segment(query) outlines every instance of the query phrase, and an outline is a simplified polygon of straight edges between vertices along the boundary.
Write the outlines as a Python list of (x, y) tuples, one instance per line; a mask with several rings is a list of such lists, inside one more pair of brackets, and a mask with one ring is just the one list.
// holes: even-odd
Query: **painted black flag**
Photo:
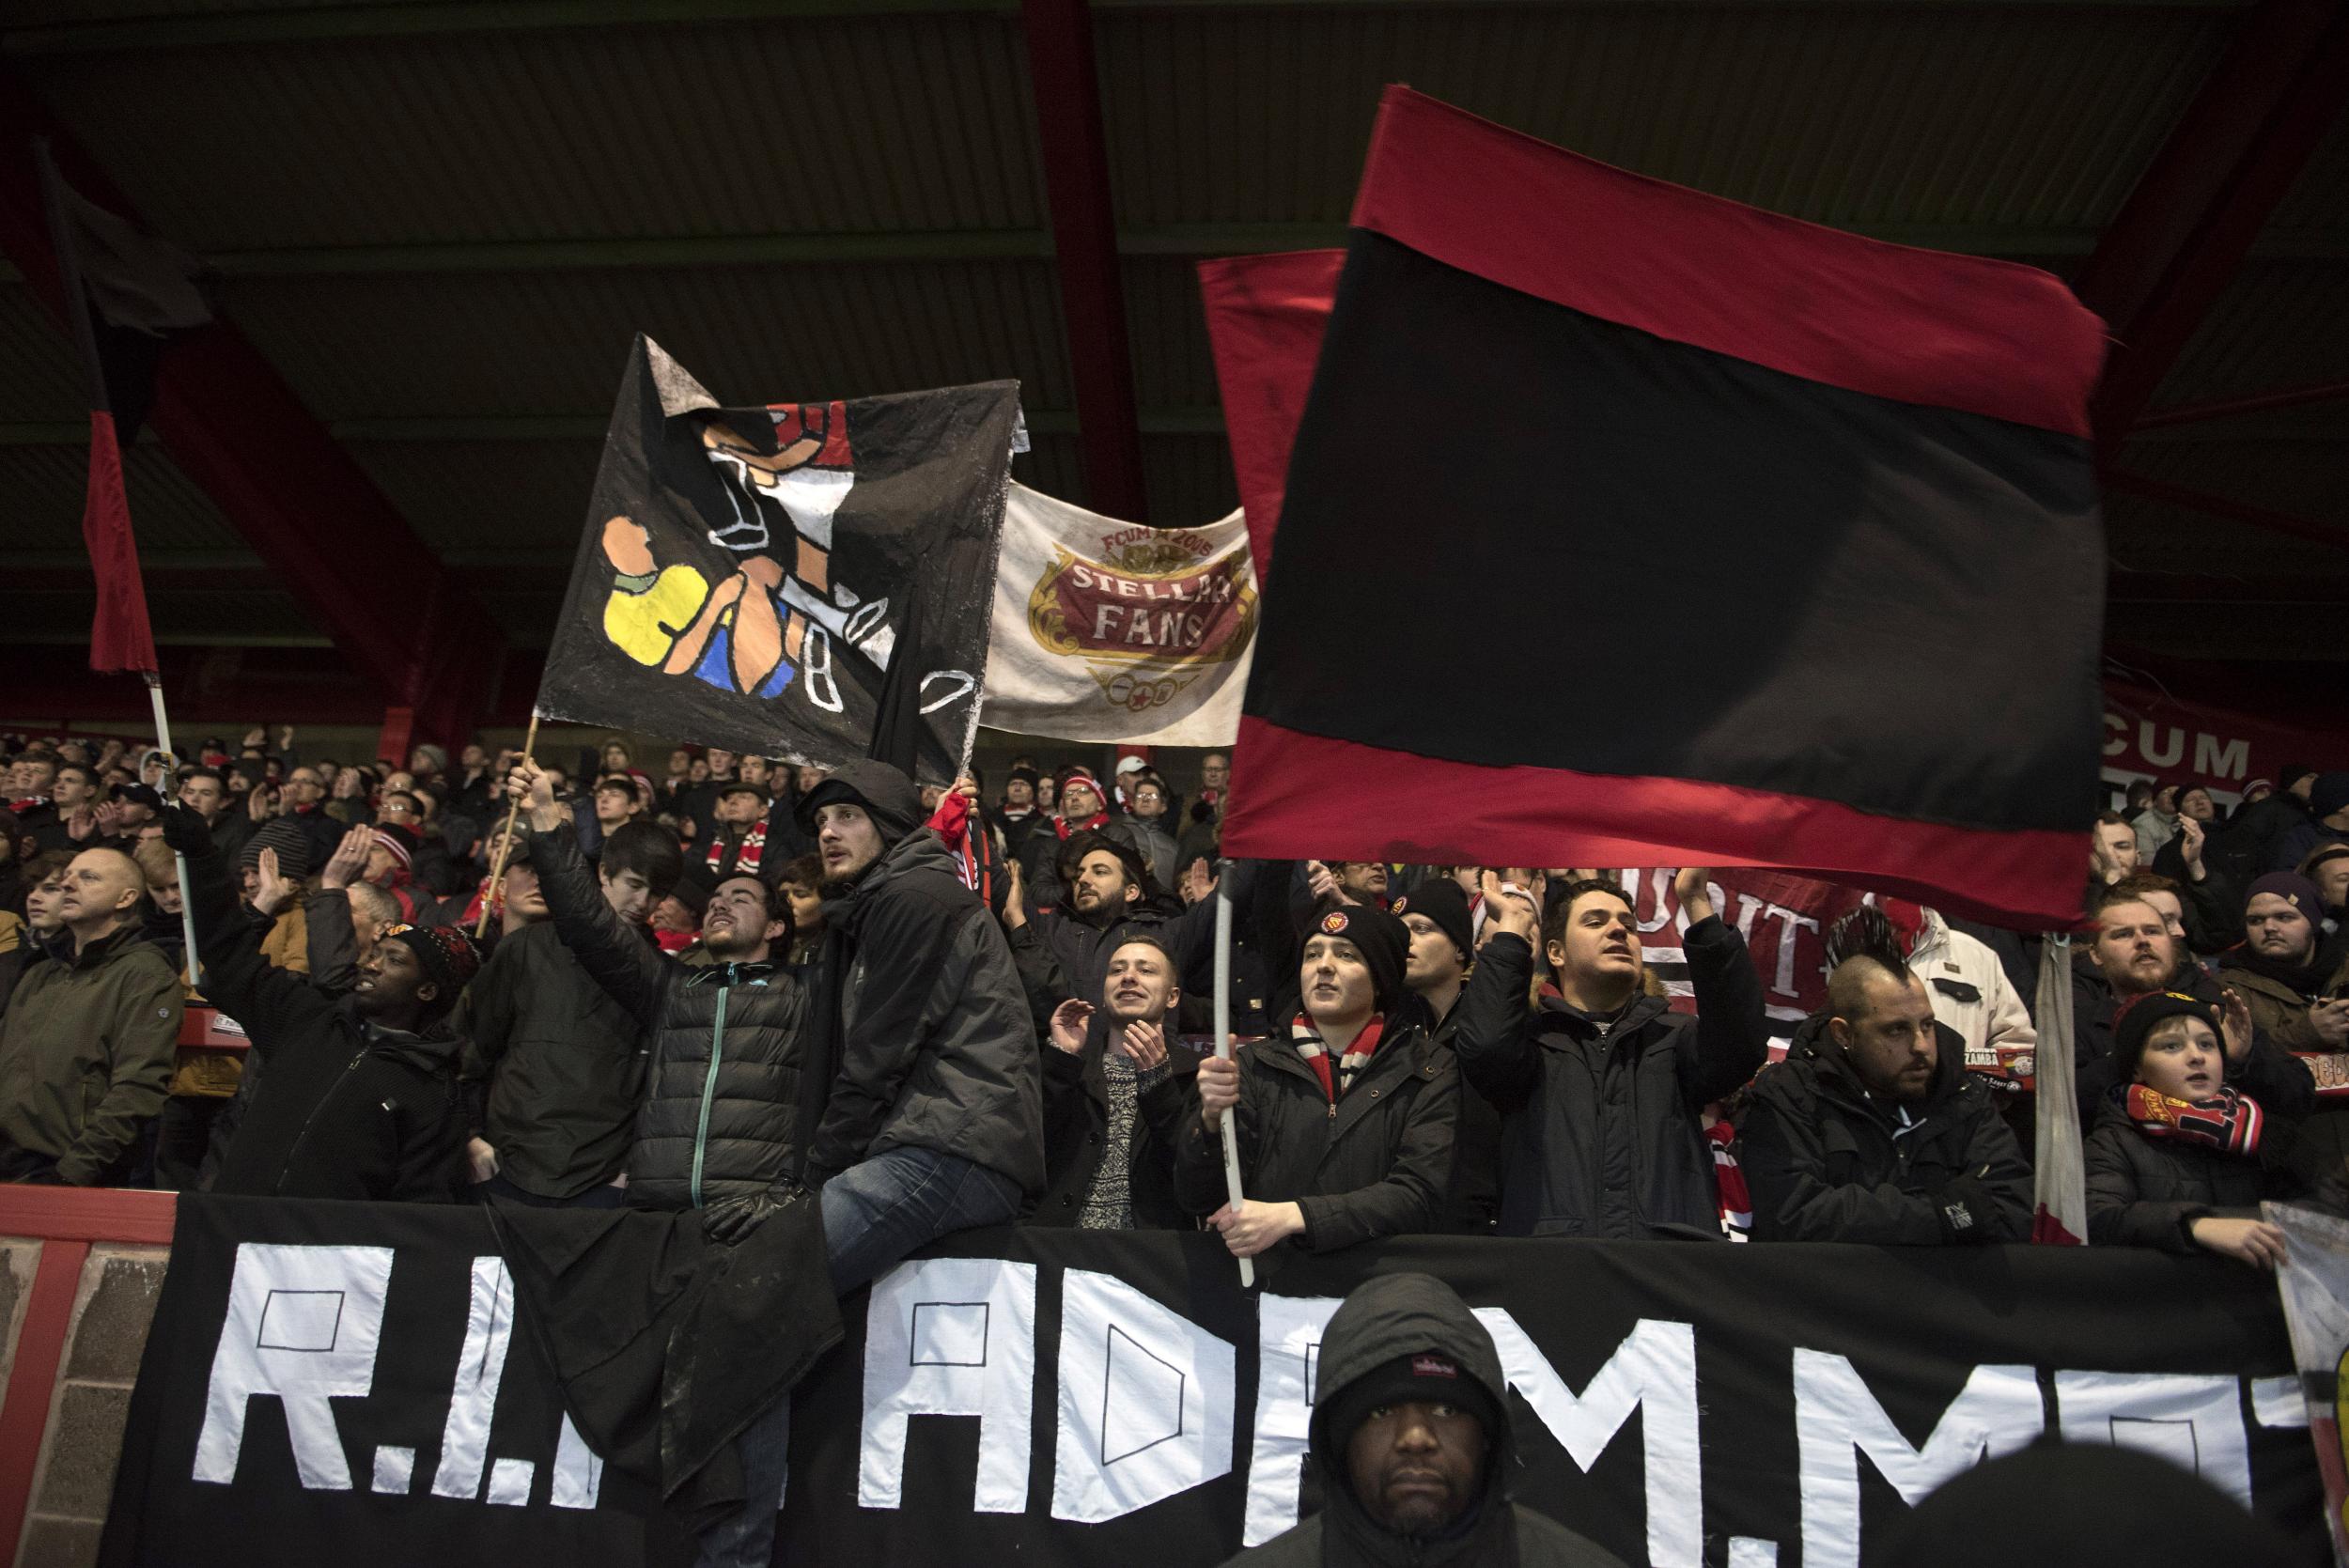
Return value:
[(651, 340), (639, 334), (614, 414), (582, 544), (537, 704), (541, 716), (638, 729), (739, 751), (833, 766), (883, 750), (925, 782), (949, 783), (965, 760), (976, 720), (1008, 466), (1019, 415), (1016, 381), (842, 401), (725, 408)]

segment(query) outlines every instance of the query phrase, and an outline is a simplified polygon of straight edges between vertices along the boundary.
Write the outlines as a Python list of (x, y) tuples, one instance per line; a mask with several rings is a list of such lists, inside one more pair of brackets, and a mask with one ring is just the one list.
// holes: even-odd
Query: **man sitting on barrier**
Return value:
[(1330, 1321), (1320, 1343), (1309, 1453), (1324, 1497), (1322, 1511), (1282, 1535), (1231, 1560), (1226, 1568), (1346, 1568), (1407, 1563), (1462, 1568), (1621, 1568), (1620, 1560), (1587, 1539), (1509, 1499), (1517, 1460), (1501, 1358), (1490, 1334), (1449, 1285), (1423, 1273), (1377, 1278), (1354, 1289)]
[[(1392, 1235), (1436, 1231), (1451, 1169), (1459, 1082), (1453, 1056), (1404, 1011), (1408, 930), (1395, 917), (1367, 906), (1335, 905), (1317, 917), (1304, 946), (1299, 978), (1302, 1010), (1283, 1033), (1248, 1048), (1232, 1059), (1206, 1058), (1198, 1070), (1199, 1115), (1186, 1119), (1175, 1158), (1176, 1191), (1185, 1210), (1208, 1219), (1235, 1257), (1251, 1257), (1290, 1238), (1304, 1250), (1323, 1251)], [(1237, 1136), (1244, 1202), (1228, 1203), (1221, 1137)]]
[(1923, 983), (1904, 962), (1886, 927), (1877, 945), (1844, 958), (1829, 976), (1828, 1008), (1798, 1028), (1784, 1062), (1762, 1071), (1738, 1119), (1740, 1161), (1751, 1194), (1754, 1239), (1921, 1245), (2020, 1242), (2030, 1237), (2032, 1174), (1986, 1083), (1965, 1068), (1960, 1036), (1937, 1019)]
[[(1698, 1007), (1694, 1017), (1670, 1011), (1665, 998), (1645, 994), (1637, 912), (1623, 889), (1590, 877), (1551, 888), (1546, 931), (1531, 903), (1486, 871), (1482, 883), (1489, 933), (1462, 999), (1455, 1047), (1470, 1088), (1492, 1100), (1503, 1113), (1508, 1156), (1501, 1180), (1501, 1234), (1579, 1235), (1610, 1239), (1720, 1236), (1713, 1149), (1699, 1120), (1702, 1110), (1745, 1084), (1766, 1060), (1768, 1036), (1761, 986), (1741, 935), (1715, 914), (1705, 870), (1688, 867), (1675, 878), (1674, 894), (1688, 922), (1682, 942)], [(1536, 937), (1544, 938), (1557, 989), (1529, 1016), (1527, 1004)]]

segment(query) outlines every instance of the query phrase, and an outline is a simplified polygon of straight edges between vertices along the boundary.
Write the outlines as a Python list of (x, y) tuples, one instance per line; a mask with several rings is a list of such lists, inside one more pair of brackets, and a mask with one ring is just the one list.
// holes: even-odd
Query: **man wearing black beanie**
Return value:
[(1500, 1357), (1490, 1335), (1452, 1288), (1425, 1274), (1377, 1277), (1357, 1288), (1332, 1315), (1321, 1343), (1309, 1452), (1325, 1498), (1321, 1512), (1275, 1539), (1233, 1558), (1226, 1568), (1340, 1568), (1405, 1562), (1455, 1568), (1505, 1564), (1522, 1568), (1620, 1568), (1620, 1561), (1589, 1540), (1509, 1500), (1510, 1483), (1517, 1467)]
[[(1434, 1231), (1451, 1167), (1459, 1083), (1451, 1054), (1401, 1009), (1409, 933), (1397, 918), (1375, 908), (1346, 905), (1330, 907), (1315, 920), (1298, 971), (1301, 1008), (1283, 1032), (1226, 1060), (1203, 1060), (1197, 1078), (1200, 1113), (1187, 1118), (1176, 1152), (1177, 1201), (1219, 1230), (1234, 1256), (1252, 1257), (1285, 1240), (1317, 1252), (1391, 1235)], [(1226, 1203), (1221, 1138), (1238, 1136), (1244, 1203)]]

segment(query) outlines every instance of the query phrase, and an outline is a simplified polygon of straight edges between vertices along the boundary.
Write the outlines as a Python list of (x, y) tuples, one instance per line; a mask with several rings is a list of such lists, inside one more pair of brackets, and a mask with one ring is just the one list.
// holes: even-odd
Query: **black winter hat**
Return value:
[(1466, 894), (1450, 877), (1441, 877), (1424, 883), (1393, 904), (1392, 912), (1399, 917), (1415, 913), (1432, 921), (1467, 959), (1473, 952), (1473, 924)]
[(1454, 1358), (1432, 1346), (1421, 1352), (1400, 1356), (1377, 1367), (1332, 1392), (1328, 1402), (1328, 1429), (1341, 1443), (1348, 1441), (1372, 1412), (1384, 1406), (1405, 1404), (1450, 1405), (1474, 1415), (1489, 1438), (1503, 1428), (1505, 1414), (1493, 1393)]
[(2124, 1083), (2134, 1078), (2151, 1032), (2160, 1022), (2176, 1017), (2199, 1017), (2209, 1023), (2215, 1032), (2222, 1027), (2217, 1006), (2179, 991), (2159, 991), (2132, 998), (2119, 1010), (2114, 1022), (2113, 1055)]
[(1374, 1004), (1382, 1015), (1401, 997), (1410, 933), (1398, 918), (1369, 906), (1333, 904), (1313, 918), (1304, 936), (1308, 942), (1316, 935), (1339, 938), (1351, 943), (1362, 955), (1374, 981)]
[(893, 766), (871, 759), (848, 762), (800, 799), (794, 814), (801, 827), (812, 836), (816, 832), (815, 815), (824, 804), (848, 803), (862, 807), (874, 821), (885, 845), (894, 845), (910, 834), (926, 818), (913, 780)]
[(239, 863), (241, 868), (257, 868), (263, 849), (275, 850), (281, 876), (293, 878), (305, 877), (312, 870), (310, 839), (292, 818), (279, 817), (266, 822), (247, 840), (240, 853)]

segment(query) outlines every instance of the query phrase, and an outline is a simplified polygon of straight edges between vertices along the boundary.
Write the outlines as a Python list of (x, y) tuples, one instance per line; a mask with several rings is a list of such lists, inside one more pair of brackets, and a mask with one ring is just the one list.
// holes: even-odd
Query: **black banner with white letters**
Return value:
[[(1337, 1298), (1370, 1274), (1412, 1268), (1448, 1279), (1492, 1328), (1510, 1378), (1525, 1464), (1517, 1494), (1636, 1563), (1856, 1565), (1906, 1506), (1974, 1463), (2047, 1436), (2145, 1446), (2197, 1470), (2326, 1560), (2319, 1474), (2273, 1282), (2235, 1265), (2116, 1250), (1931, 1250), (1418, 1239), (1331, 1257), (1282, 1259), (1264, 1293), (1248, 1295), (1209, 1236), (975, 1232), (886, 1276), (847, 1310), (851, 1337), (800, 1389), (777, 1561), (957, 1565), (990, 1561), (1206, 1568), (1288, 1526), (1317, 1498), (1302, 1461), (1314, 1353)], [(482, 1215), (466, 1209), (184, 1199), (175, 1251), (131, 1412), (104, 1560), (161, 1564), (617, 1563), (677, 1561), (691, 1547), (650, 1509), (647, 1487), (602, 1465), (566, 1420)]]

